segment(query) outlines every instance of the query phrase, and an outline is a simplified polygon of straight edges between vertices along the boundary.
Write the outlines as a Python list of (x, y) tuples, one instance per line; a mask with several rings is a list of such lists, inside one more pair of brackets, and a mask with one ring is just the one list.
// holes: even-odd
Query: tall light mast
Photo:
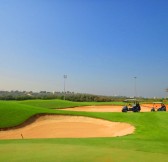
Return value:
[(134, 77), (134, 98), (136, 98), (137, 97), (137, 93), (136, 82), (137, 77)]
[(63, 76), (64, 80), (64, 101), (65, 99), (65, 93), (66, 83), (67, 75), (65, 75)]

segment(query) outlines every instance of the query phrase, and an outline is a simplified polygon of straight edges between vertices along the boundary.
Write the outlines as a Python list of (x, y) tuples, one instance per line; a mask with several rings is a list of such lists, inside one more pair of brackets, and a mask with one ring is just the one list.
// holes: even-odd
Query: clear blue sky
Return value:
[[(167, 71), (168, 61), (168, 0), (23, 0), (0, 0), (0, 90), (26, 90), (39, 91), (43, 90), (50, 91), (63, 91), (63, 76), (65, 73), (68, 77), (66, 80), (66, 90), (70, 91), (106, 95), (118, 95), (135, 96), (135, 80), (136, 82), (136, 92), (138, 96), (151, 97), (164, 97), (168, 95), (165, 91), (168, 86), (168, 75)], [(133, 79), (136, 75), (137, 79)]]

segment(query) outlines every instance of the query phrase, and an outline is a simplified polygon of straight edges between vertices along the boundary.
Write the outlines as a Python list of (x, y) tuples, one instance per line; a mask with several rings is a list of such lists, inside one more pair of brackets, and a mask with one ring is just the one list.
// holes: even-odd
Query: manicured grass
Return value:
[(60, 100), (28, 100), (24, 101), (20, 101), (17, 103), (21, 103), (21, 104), (33, 106), (45, 108), (58, 108), (56, 109), (60, 108), (73, 107), (87, 105), (86, 103), (80, 102), (75, 102)]
[[(115, 145), (113, 148), (113, 143), (117, 143), (122, 146), (122, 140), (117, 141), (110, 138), (111, 139), (99, 139), (95, 140), (95, 138), (92, 143), (91, 140), (85, 139), (80, 141), (79, 139), (75, 140), (44, 140), (39, 140), (41, 141), (36, 140), (32, 141), (32, 140), (24, 142), (25, 141), (19, 142), (13, 142), (6, 144), (1, 144), (0, 152), (2, 153), (0, 159), (1, 161), (16, 162), (26, 161), (27, 162), (31, 161), (40, 162), (124, 162), (136, 162), (134, 161), (140, 162), (144, 161), (145, 162), (151, 161), (156, 162), (166, 162), (168, 157), (167, 154), (152, 152), (137, 150), (132, 147), (126, 146), (127, 148), (116, 147)], [(99, 144), (99, 140), (106, 142)], [(108, 140), (111, 144), (106, 145)], [(142, 143), (146, 146), (145, 142)], [(127, 141), (130, 142), (132, 141)]]
[[(18, 124), (22, 122), (32, 115), (40, 113), (51, 113), (60, 114), (79, 115), (105, 119), (107, 120), (114, 121), (125, 122), (133, 124), (136, 128), (136, 130), (134, 134), (122, 137), (110, 138), (93, 138), (79, 139), (81, 138), (73, 139), (35, 139), (13, 140), (0, 140), (0, 161), (16, 162), (27, 161), (48, 162), (52, 161), (61, 162), (114, 162), (133, 162), (135, 161), (140, 162), (144, 161), (145, 162), (151, 161), (154, 162), (160, 162), (158, 161), (166, 162), (168, 158), (168, 134), (167, 136), (168, 128), (168, 112), (147, 112), (135, 113), (89, 112), (79, 112), (58, 110), (48, 109), (55, 107), (55, 103), (61, 107), (61, 101), (67, 107), (69, 103), (65, 101), (48, 100), (44, 102), (40, 100), (35, 101), (8, 102), (4, 101), (0, 101), (0, 127), (11, 126)], [(71, 102), (70, 106), (76, 103)], [(77, 103), (79, 104), (87, 104), (85, 103)]]
[(101, 102), (95, 103), (97, 102), (75, 102), (60, 100), (27, 100), (25, 101), (0, 101), (0, 128), (3, 128), (10, 127), (18, 125), (22, 123), (30, 117), (36, 114), (47, 113), (55, 113), (68, 114), (66, 112), (57, 110), (52, 110), (52, 108), (61, 109), (61, 108), (72, 107), (80, 106), (93, 105), (103, 105), (108, 104), (112, 105), (121, 104), (118, 102), (111, 102), (105, 103)]
[(27, 105), (40, 107), (47, 108), (61, 108), (74, 107), (81, 106), (96, 105), (122, 105), (125, 103), (121, 102), (74, 102), (70, 101), (58, 100), (27, 100), (25, 101), (19, 101), (18, 103), (24, 104)]
[[(37, 99), (37, 103), (36, 102), (36, 101), (32, 101), (28, 102), (28, 104), (27, 106), (26, 102), (26, 100), (24, 104), (24, 101), (20, 102), (16, 101), (0, 101), (0, 128), (3, 128), (16, 126), (22, 123), (32, 116), (38, 114), (46, 113), (48, 114), (52, 113), (59, 114), (65, 114), (65, 112), (64, 111), (54, 110), (47, 108), (45, 108), (46, 104), (45, 102), (43, 106), (43, 101), (41, 102), (42, 107), (39, 106), (38, 103), (40, 103)], [(61, 105), (62, 101), (57, 101), (55, 102), (59, 104), (57, 105)], [(30, 105), (29, 103), (33, 103), (35, 104)], [(38, 105), (36, 106), (35, 106), (36, 104)], [(68, 104), (67, 102), (66, 105)]]

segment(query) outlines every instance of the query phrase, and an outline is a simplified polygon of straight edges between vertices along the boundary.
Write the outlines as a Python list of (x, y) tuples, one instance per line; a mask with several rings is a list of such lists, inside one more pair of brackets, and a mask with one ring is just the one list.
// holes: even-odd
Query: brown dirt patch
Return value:
[(75, 116), (53, 115), (46, 115), (44, 116), (36, 117), (36, 121), (35, 119), (34, 122), (22, 127), (9, 130), (1, 130), (0, 133), (0, 139), (20, 139), (23, 137), (22, 136), (27, 139), (34, 138), (79, 138), (100, 137), (109, 137), (122, 136), (133, 133), (135, 129), (132, 125), (125, 123), (116, 122), (112, 122), (100, 119), (91, 118), (89, 117)]

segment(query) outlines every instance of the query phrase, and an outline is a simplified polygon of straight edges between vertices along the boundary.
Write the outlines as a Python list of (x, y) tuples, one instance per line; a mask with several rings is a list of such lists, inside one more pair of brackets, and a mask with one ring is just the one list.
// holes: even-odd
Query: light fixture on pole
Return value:
[(67, 75), (62, 76), (64, 77), (64, 101), (65, 99), (65, 89), (66, 83)]
[[(168, 88), (167, 87), (165, 91), (168, 92)], [(167, 98), (168, 98), (168, 97), (164, 97)]]
[(134, 77), (134, 98), (138, 97), (137, 96), (136, 83), (136, 81), (137, 77)]

